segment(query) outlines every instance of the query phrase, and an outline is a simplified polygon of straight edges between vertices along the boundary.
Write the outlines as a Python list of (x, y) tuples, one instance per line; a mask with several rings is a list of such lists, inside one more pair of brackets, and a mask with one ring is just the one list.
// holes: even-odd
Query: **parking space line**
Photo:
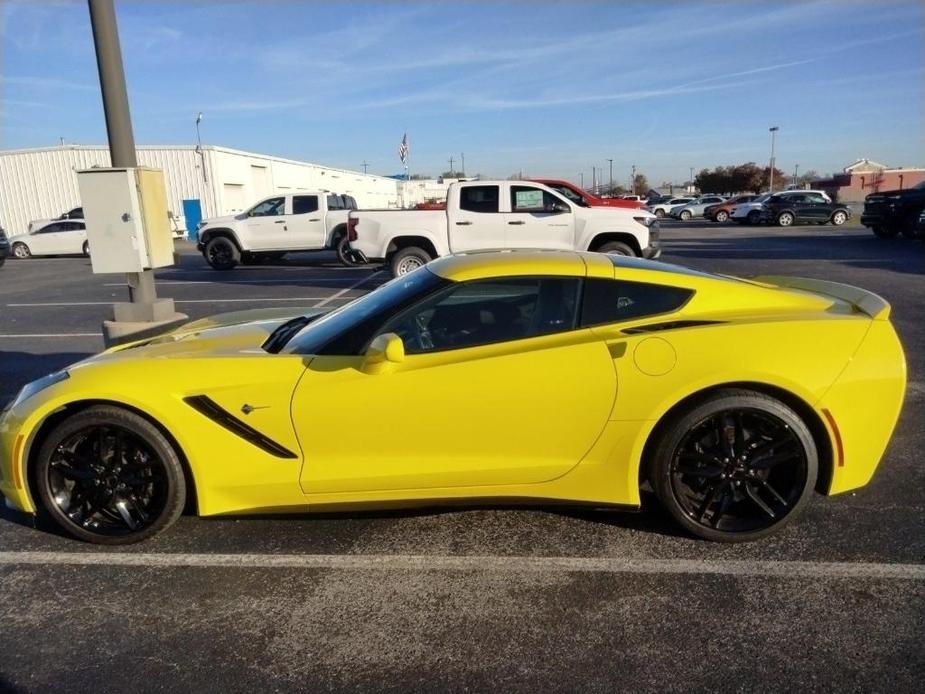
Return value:
[(348, 292), (356, 289), (381, 273), (380, 271), (368, 276), (348, 287), (343, 289), (329, 297), (319, 302), (315, 307), (320, 307), (325, 305), (332, 301), (338, 300), (339, 299)]
[(404, 571), (477, 571), (561, 573), (581, 572), (645, 574), (676, 574), (738, 576), (751, 576), (769, 578), (791, 578), (800, 577), (836, 579), (925, 580), (925, 564), (862, 562), (826, 562), (804, 561), (654, 559), (571, 557), (412, 555), (333, 555), (166, 553), (53, 552), (36, 551), (0, 551), (0, 565), (90, 565), (108, 567), (140, 567), (163, 568), (188, 567), (213, 568), (377, 570)]
[[(344, 292), (339, 292), (335, 297), (266, 297), (262, 298), (204, 299), (174, 300), (178, 304), (207, 303), (230, 303), (253, 302), (288, 302), (333, 300)], [(11, 303), (5, 305), (8, 307), (27, 308), (48, 307), (66, 307), (112, 305), (113, 301), (103, 302), (56, 302), (34, 303)]]

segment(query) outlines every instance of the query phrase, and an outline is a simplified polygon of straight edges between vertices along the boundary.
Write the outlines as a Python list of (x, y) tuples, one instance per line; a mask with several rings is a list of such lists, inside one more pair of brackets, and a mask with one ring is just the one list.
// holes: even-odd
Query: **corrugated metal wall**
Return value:
[[(362, 207), (394, 207), (399, 204), (401, 183), (391, 179), (317, 165), (216, 147), (204, 147), (207, 182), (203, 180), (202, 159), (193, 147), (137, 147), (139, 165), (163, 169), (165, 176), (169, 209), (179, 218), (182, 214), (182, 199), (193, 198), (201, 199), (204, 217), (238, 212), (237, 207), (226, 205), (223, 200), (223, 185), (243, 185), (243, 198), (251, 205), (258, 197), (250, 166), (267, 167), (273, 190), (292, 188), (322, 188), (353, 195)], [(108, 148), (100, 146), (65, 146), (51, 148), (0, 152), (0, 223), (9, 235), (26, 231), (29, 220), (54, 217), (80, 204), (75, 171), (96, 166), (109, 167), (110, 160)]]

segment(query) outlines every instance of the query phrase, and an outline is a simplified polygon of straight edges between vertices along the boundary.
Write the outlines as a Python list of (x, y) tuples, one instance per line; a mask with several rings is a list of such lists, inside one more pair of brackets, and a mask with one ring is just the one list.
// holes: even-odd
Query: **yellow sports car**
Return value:
[(29, 513), (44, 512), (76, 538), (103, 544), (133, 543), (166, 529), (187, 505), (202, 515), (347, 509), (456, 502), (547, 501), (638, 508), (641, 489), (651, 489), (681, 526), (698, 537), (724, 541), (751, 540), (773, 532), (791, 520), (816, 490), (831, 495), (867, 484), (884, 453), (901, 408), (906, 378), (904, 357), (884, 299), (858, 288), (821, 281), (776, 277), (742, 280), (655, 262), (592, 253), (515, 251), (445, 256), (332, 312), (247, 311), (199, 321), (161, 337), (114, 348), (25, 386), (0, 419), (0, 489), (11, 506)]

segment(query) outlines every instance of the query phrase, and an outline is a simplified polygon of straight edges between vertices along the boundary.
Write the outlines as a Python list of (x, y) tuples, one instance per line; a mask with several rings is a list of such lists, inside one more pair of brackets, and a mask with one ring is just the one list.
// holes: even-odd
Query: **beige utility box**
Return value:
[(84, 213), (93, 273), (133, 273), (174, 264), (174, 249), (167, 204), (163, 172), (158, 169), (136, 167), (132, 168), (94, 168), (77, 172), (81, 203)]

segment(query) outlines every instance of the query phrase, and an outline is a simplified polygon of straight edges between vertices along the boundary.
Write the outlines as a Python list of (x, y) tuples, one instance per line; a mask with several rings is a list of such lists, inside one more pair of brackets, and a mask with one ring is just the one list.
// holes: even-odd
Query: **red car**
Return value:
[(556, 179), (528, 179), (534, 182), (543, 184), (557, 191), (569, 200), (586, 207), (619, 207), (631, 209), (645, 209), (645, 205), (641, 202), (617, 198), (602, 198), (591, 194), (568, 181)]

